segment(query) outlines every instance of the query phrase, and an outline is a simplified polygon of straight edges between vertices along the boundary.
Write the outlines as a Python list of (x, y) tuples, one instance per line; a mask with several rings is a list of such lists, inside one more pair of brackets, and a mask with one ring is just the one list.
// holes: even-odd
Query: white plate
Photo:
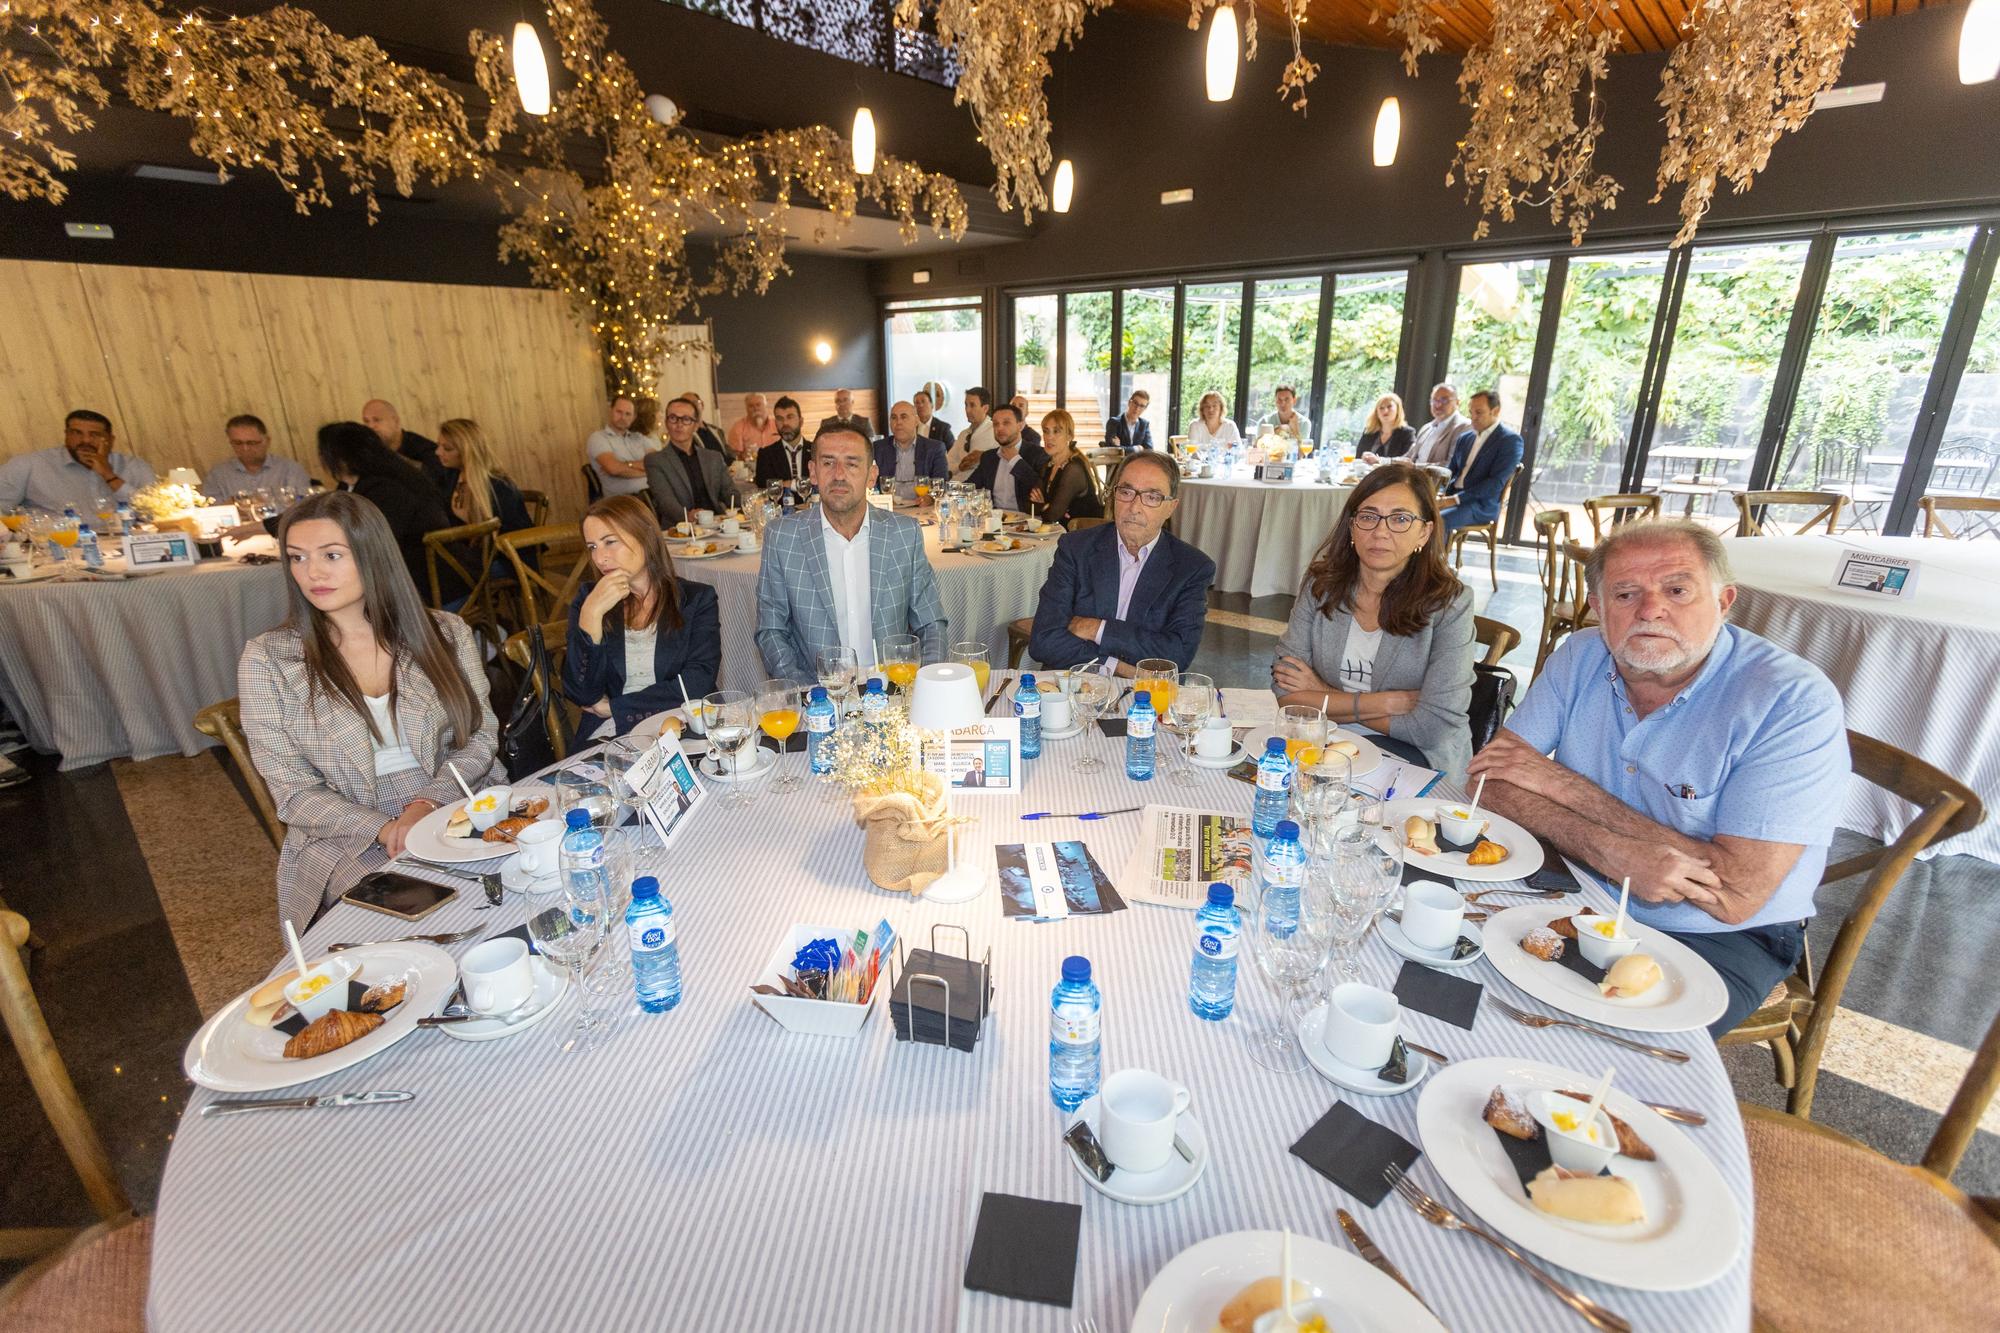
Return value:
[[(1541, 869), (1545, 859), (1540, 843), (1523, 826), (1481, 809), (1477, 815), (1488, 822), (1484, 837), (1505, 847), (1510, 855), (1496, 865), (1468, 866), (1465, 852), (1452, 850), (1439, 840), (1440, 853), (1433, 855), (1407, 852), (1406, 863), (1422, 872), (1465, 881), (1502, 882), (1523, 879)], [(1384, 808), (1384, 823), (1400, 835), (1405, 821), (1414, 814), (1432, 819), (1436, 810), (1452, 803), (1448, 801), (1414, 798), (1391, 801)]]
[(702, 554), (692, 554), (685, 549), (686, 543), (670, 539), (668, 549), (673, 560), (677, 562), (711, 560), (739, 554), (755, 554), (756, 550), (746, 552), (738, 549), (733, 543), (725, 545), (723, 549)]
[(183, 1071), (203, 1088), (232, 1093), (269, 1091), (305, 1083), (350, 1067), (391, 1046), (416, 1029), (417, 1018), (435, 1013), (457, 985), (457, 963), (443, 950), (427, 943), (387, 943), (364, 945), (341, 955), (361, 965), (360, 979), (370, 986), (405, 976), (409, 984), (403, 1003), (385, 1017), (383, 1025), (345, 1046), (321, 1056), (300, 1060), (287, 1059), (281, 1054), (289, 1037), (275, 1028), (255, 1027), (243, 1020), (254, 986), (223, 1007), (203, 1025), (184, 1052)]
[[(450, 802), (427, 815), (406, 836), (406, 850), (420, 859), (448, 864), (466, 864), (493, 860), (513, 854), (513, 843), (486, 843), (482, 837), (460, 838), (446, 836), (444, 831), (453, 813), (465, 803), (461, 800)], [(513, 785), (514, 798), (530, 796), (548, 800), (551, 806), (541, 816), (543, 820), (556, 818), (556, 792), (552, 787), (536, 780)]]
[[(1684, 944), (1660, 931), (1628, 917), (1626, 929), (1640, 940), (1639, 950), (1659, 963), (1662, 980), (1641, 996), (1617, 1000), (1602, 997), (1595, 986), (1560, 963), (1531, 956), (1519, 946), (1522, 938), (1531, 930), (1565, 914), (1560, 904), (1543, 902), (1511, 907), (1491, 917), (1485, 924), (1489, 958), (1504, 977), (1532, 997), (1560, 1011), (1595, 1023), (1636, 1031), (1670, 1033), (1704, 1029), (1728, 1008), (1728, 989), (1712, 967)], [(1576, 948), (1574, 940), (1565, 940), (1565, 948)]]
[[(1243, 1231), (1216, 1236), (1187, 1248), (1163, 1266), (1144, 1290), (1131, 1323), (1131, 1333), (1210, 1333), (1222, 1308), (1245, 1285), (1280, 1272), (1282, 1235), (1275, 1231)], [(1347, 1316), (1338, 1326), (1345, 1333), (1443, 1333), (1444, 1326), (1402, 1286), (1355, 1255), (1308, 1236), (1292, 1236), (1293, 1277), (1316, 1297), (1339, 1307)]]
[(701, 776), (715, 782), (728, 783), (752, 781), (762, 777), (771, 770), (777, 757), (776, 751), (766, 749), (760, 744), (754, 744), (749, 751), (757, 757), (753, 767), (740, 767), (736, 773), (722, 773), (717, 766), (722, 762), (720, 755), (712, 752), (701, 760), (698, 766)]
[(511, 1023), (500, 1017), (475, 1019), (439, 1025), (438, 1030), (457, 1039), (467, 1041), (491, 1041), (525, 1031), (539, 1024), (555, 1011), (570, 984), (568, 972), (553, 966), (538, 955), (530, 960), (536, 971), (535, 990), (521, 1012)]
[(26, 583), (35, 582), (54, 577), (61, 572), (62, 566), (50, 564), (31, 565), (26, 572), (0, 574), (0, 587), (10, 583)]
[(1054, 731), (1044, 728), (1041, 734), (1041, 740), (1046, 743), (1071, 739), (1082, 734), (1085, 729), (1081, 722), (1074, 722), (1069, 728), (1059, 731)]
[(562, 882), (559, 872), (537, 879), (528, 876), (521, 868), (519, 859), (520, 855), (517, 851), (504, 862), (499, 872), (503, 889), (520, 894), (531, 895), (551, 892), (560, 887)]
[(1322, 1037), (1328, 1006), (1322, 1002), (1301, 1019), (1297, 1034), (1307, 1059), (1322, 1076), (1346, 1090), (1368, 1096), (1394, 1096), (1410, 1091), (1424, 1080), (1434, 1062), (1413, 1048), (1407, 1048), (1409, 1078), (1402, 1084), (1392, 1083), (1380, 1077), (1377, 1071), (1360, 1069), (1335, 1059), (1325, 1048)]
[[(1191, 1164), (1171, 1150), (1166, 1164), (1154, 1171), (1139, 1174), (1115, 1166), (1110, 1179), (1100, 1182), (1065, 1143), (1062, 1151), (1090, 1187), (1118, 1202), (1135, 1205), (1152, 1205), (1166, 1202), (1184, 1195), (1203, 1176), (1211, 1157), (1209, 1140), (1197, 1117), (1191, 1111), (1183, 1113), (1177, 1122), (1177, 1134), (1195, 1156)], [(1099, 1131), (1101, 1100), (1093, 1095), (1065, 1124), (1065, 1133), (1080, 1120), (1088, 1121), (1094, 1134)]]
[(1472, 940), (1480, 947), (1462, 959), (1451, 959), (1449, 949), (1431, 949), (1416, 945), (1404, 933), (1400, 924), (1385, 913), (1377, 918), (1377, 933), (1392, 950), (1407, 959), (1437, 969), (1458, 969), (1468, 967), (1485, 956), (1484, 937), (1478, 926), (1470, 921), (1461, 923), (1459, 938)]
[(1508, 1239), (1581, 1276), (1640, 1290), (1675, 1291), (1707, 1285), (1733, 1267), (1743, 1243), (1743, 1221), (1736, 1198), (1709, 1157), (1680, 1130), (1614, 1085), (1604, 1107), (1628, 1123), (1658, 1155), (1653, 1163), (1614, 1156), (1610, 1170), (1631, 1180), (1644, 1201), (1646, 1220), (1623, 1228), (1571, 1222), (1534, 1209), (1482, 1111), (1494, 1087), (1504, 1085), (1541, 1089), (1590, 1089), (1595, 1077), (1543, 1063), (1506, 1057), (1456, 1061), (1428, 1085), (1416, 1108), (1420, 1141), (1432, 1167), (1461, 1202)]
[(667, 527), (663, 532), (670, 544), (719, 537), (721, 534), (719, 525), (696, 525), (684, 526), (679, 523)]
[(968, 549), (973, 553), (995, 558), (1001, 558), (1017, 556), (1043, 549), (1038, 546), (1025, 546), (1015, 545), (1004, 550), (988, 549), (988, 539), (983, 539)]
[(1211, 757), (1202, 755), (1198, 752), (1191, 752), (1188, 757), (1191, 764), (1197, 767), (1209, 769), (1225, 770), (1234, 766), (1250, 755), (1246, 746), (1238, 744), (1230, 754), (1224, 757)]
[[(1329, 730), (1329, 739), (1347, 741), (1357, 746), (1358, 753), (1350, 759), (1350, 777), (1358, 778), (1374, 771), (1382, 763), (1382, 752), (1365, 734), (1335, 727)], [(1266, 740), (1273, 736), (1282, 736), (1282, 730), (1274, 725), (1249, 729), (1242, 742), (1251, 755), (1261, 757), (1266, 749)]]

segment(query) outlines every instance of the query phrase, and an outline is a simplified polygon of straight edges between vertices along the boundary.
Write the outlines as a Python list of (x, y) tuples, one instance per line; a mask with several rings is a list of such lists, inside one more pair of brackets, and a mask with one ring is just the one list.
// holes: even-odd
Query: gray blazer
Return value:
[[(765, 666), (773, 677), (809, 682), (816, 679), (818, 652), (841, 645), (825, 551), (820, 507), (814, 504), (766, 526), (758, 584), (758, 620), (755, 638)], [(950, 637), (935, 576), (924, 549), (923, 528), (913, 519), (873, 507), (867, 515), (871, 630), (876, 639), (913, 632), (919, 637), (922, 663), (945, 661)], [(862, 666), (871, 664), (872, 652), (857, 648)]]
[[(1448, 780), (1462, 781), (1472, 754), (1468, 713), (1475, 672), (1473, 595), (1464, 587), (1457, 598), (1414, 636), (1383, 635), (1374, 664), (1374, 690), (1418, 690), (1422, 694), (1415, 712), (1389, 719), (1388, 735), (1416, 746)], [(1310, 593), (1310, 577), (1302, 584), (1287, 627), (1279, 642), (1278, 654), (1304, 660), (1323, 681), (1336, 682), (1352, 618), (1345, 610), (1323, 615)]]
[[(646, 455), (644, 467), (652, 501), (663, 527), (686, 521), (689, 508), (693, 506), (693, 493), (684, 460), (677, 449), (670, 443)], [(709, 494), (718, 510), (734, 507), (739, 502), (739, 490), (723, 454), (701, 446), (698, 442), (691, 455), (701, 468)]]

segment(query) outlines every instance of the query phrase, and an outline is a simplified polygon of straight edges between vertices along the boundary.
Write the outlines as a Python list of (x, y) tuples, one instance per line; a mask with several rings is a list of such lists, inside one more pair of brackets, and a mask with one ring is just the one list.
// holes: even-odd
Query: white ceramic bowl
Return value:
[[(876, 1007), (880, 993), (887, 989), (887, 959), (881, 973), (876, 980), (873, 992), (865, 1003), (849, 1003), (808, 999), (794, 996), (754, 993), (754, 1003), (791, 1032), (847, 1038), (857, 1037)], [(799, 949), (815, 940), (831, 938), (841, 942), (852, 938), (853, 930), (797, 923), (771, 957), (757, 982), (782, 990), (783, 979)]]
[(466, 806), (467, 816), (476, 831), (483, 833), (510, 816), (512, 790), (510, 786), (500, 785), (484, 788), (476, 792)]
[(1637, 938), (1628, 934), (1613, 938), (1602, 935), (1596, 927), (1598, 923), (1610, 924), (1616, 919), (1592, 914), (1580, 914), (1574, 918), (1578, 947), (1584, 958), (1598, 968), (1607, 970), (1619, 959), (1635, 951), (1639, 943)]
[(1616, 1150), (1617, 1134), (1608, 1117), (1600, 1108), (1597, 1117), (1595, 1139), (1585, 1137), (1586, 1127), (1579, 1123), (1576, 1130), (1565, 1130), (1556, 1123), (1554, 1115), (1558, 1109), (1565, 1111), (1576, 1122), (1580, 1122), (1588, 1104), (1554, 1091), (1544, 1091), (1533, 1096), (1531, 1103), (1536, 1120), (1542, 1125), (1553, 1163), (1566, 1170), (1593, 1175), (1604, 1167)]

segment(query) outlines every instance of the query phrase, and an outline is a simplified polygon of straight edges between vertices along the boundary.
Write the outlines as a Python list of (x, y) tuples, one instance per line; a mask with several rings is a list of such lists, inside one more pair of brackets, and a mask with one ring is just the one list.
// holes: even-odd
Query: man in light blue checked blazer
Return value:
[(868, 504), (877, 474), (869, 442), (858, 431), (830, 426), (817, 438), (810, 467), (821, 504), (786, 516), (766, 529), (759, 579), (757, 645), (769, 675), (804, 682), (816, 680), (819, 652), (842, 645), (854, 649), (863, 668), (875, 662), (875, 643), (894, 635), (917, 634), (922, 663), (946, 660), (949, 633), (933, 571), (924, 552), (921, 526), (914, 520)]

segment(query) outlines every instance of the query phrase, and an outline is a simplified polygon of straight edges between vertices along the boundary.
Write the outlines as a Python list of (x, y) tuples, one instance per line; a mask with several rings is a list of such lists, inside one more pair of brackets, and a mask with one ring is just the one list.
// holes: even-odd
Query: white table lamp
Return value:
[[(961, 663), (940, 663), (920, 667), (909, 696), (909, 723), (913, 730), (943, 734), (945, 813), (948, 821), (952, 816), (952, 773), (951, 732), (980, 724), (984, 715), (977, 679), (971, 667)], [(986, 887), (983, 866), (959, 864), (956, 825), (947, 825), (948, 867), (946, 873), (927, 888), (922, 895), (928, 901), (953, 904), (972, 900)]]

